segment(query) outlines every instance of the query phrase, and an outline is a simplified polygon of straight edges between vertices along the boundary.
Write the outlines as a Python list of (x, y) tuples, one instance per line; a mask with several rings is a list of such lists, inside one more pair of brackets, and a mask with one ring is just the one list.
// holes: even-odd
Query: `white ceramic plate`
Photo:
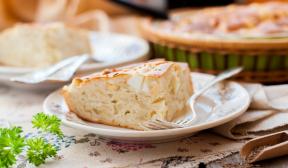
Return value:
[[(148, 43), (144, 40), (140, 38), (132, 36), (112, 33), (113, 34), (108, 34), (102, 33), (92, 32), (90, 36), (91, 44), (92, 45), (93, 57), (99, 62), (90, 62), (86, 63), (80, 67), (76, 74), (80, 75), (87, 74), (102, 70), (102, 69), (120, 66), (136, 62), (146, 61), (149, 57), (149, 47)], [(30, 72), (37, 69), (16, 67), (0, 66), (0, 83), (8, 85), (15, 87), (27, 89), (39, 89), (56, 88), (66, 83), (58, 82), (54, 82), (42, 83), (35, 85), (28, 84), (24, 84), (13, 82), (9, 80), (11, 77), (19, 75)]]
[[(250, 103), (250, 98), (246, 90), (239, 84), (235, 82), (226, 82), (217, 85), (210, 89), (201, 97), (197, 99), (197, 103), (195, 105), (197, 115), (199, 116), (197, 122), (193, 126), (186, 128), (181, 128), (165, 130), (145, 131), (140, 131), (110, 126), (88, 122), (82, 120), (72, 113), (68, 112), (67, 107), (63, 98), (58, 91), (51, 93), (46, 99), (43, 104), (44, 112), (50, 114), (54, 114), (61, 118), (63, 123), (68, 126), (77, 129), (97, 134), (103, 137), (122, 141), (143, 142), (158, 142), (169, 141), (185, 137), (190, 136), (199, 131), (214, 127), (225, 123), (236, 118), (246, 111)], [(201, 87), (204, 83), (210, 80), (214, 76), (198, 73), (192, 73), (192, 79), (194, 87), (196, 90)], [(223, 106), (224, 102), (233, 104), (233, 108), (211, 113), (212, 109), (218, 105)]]

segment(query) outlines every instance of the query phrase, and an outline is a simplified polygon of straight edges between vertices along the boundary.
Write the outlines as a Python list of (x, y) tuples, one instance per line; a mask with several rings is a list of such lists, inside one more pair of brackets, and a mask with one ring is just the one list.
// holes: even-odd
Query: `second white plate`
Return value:
[[(100, 62), (89, 62), (82, 65), (77, 71), (77, 75), (89, 74), (106, 68), (117, 67), (137, 62), (141, 62), (149, 59), (149, 47), (148, 43), (144, 40), (140, 38), (128, 35), (119, 34), (113, 33), (110, 34), (104, 33), (91, 32), (90, 37), (91, 44), (93, 52), (93, 57)], [(16, 67), (0, 66), (0, 83), (3, 84), (22, 89), (37, 90), (50, 89), (54, 89), (58, 88), (66, 83), (60, 82), (46, 82), (33, 85), (29, 84), (25, 84), (11, 81), (9, 79), (15, 76), (30, 72), (37, 69)]]

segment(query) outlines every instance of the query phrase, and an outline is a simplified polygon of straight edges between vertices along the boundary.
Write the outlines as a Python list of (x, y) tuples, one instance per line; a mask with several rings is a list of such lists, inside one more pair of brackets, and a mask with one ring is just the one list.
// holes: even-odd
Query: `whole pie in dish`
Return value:
[(211, 7), (200, 9), (182, 9), (172, 12), (171, 16), (169, 20), (144, 19), (141, 23), (141, 29), (144, 37), (151, 43), (152, 51), (154, 57), (166, 58), (167, 60), (176, 61), (187, 62), (191, 70), (215, 74), (221, 71), (238, 66), (243, 66), (245, 71), (238, 76), (241, 80), (257, 82), (281, 82), (288, 81), (288, 2), (275, 2), (255, 3), (243, 5), (232, 5), (220, 7)]

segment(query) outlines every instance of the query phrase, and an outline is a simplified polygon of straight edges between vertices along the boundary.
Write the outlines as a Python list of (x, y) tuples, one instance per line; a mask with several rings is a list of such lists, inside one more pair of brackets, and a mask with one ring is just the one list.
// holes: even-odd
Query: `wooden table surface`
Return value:
[(211, 168), (287, 168), (288, 166), (288, 156), (285, 156), (273, 159), (263, 161), (252, 164), (245, 164), (240, 157), (239, 153), (237, 153), (217, 161), (211, 162), (211, 163), (207, 165), (201, 164), (200, 163), (199, 168), (206, 168), (204, 167)]

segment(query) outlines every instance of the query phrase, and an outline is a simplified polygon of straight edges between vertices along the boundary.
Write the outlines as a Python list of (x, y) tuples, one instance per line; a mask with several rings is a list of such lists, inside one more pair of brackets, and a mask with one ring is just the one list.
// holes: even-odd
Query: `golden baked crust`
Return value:
[[(207, 8), (198, 10), (187, 10), (175, 12), (168, 21), (160, 21), (148, 19), (144, 20), (141, 27), (143, 31), (143, 35), (151, 41), (159, 43), (175, 43), (175, 44), (199, 47), (203, 48), (223, 48), (254, 49), (266, 49), (269, 44), (269, 49), (274, 49), (287, 48), (288, 38), (284, 38), (288, 31), (288, 2), (268, 2), (259, 4), (255, 3), (248, 5), (232, 5), (224, 7)], [(273, 37), (278, 37), (281, 36), (281, 38), (270, 38)]]
[(121, 76), (125, 75), (129, 75), (138, 74), (143, 76), (152, 77), (159, 77), (166, 73), (168, 68), (170, 68), (172, 64), (175, 64), (172, 62), (161, 60), (157, 60), (155, 61), (149, 61), (145, 63), (134, 64), (118, 68), (110, 69), (106, 69), (100, 72), (94, 73), (90, 75), (82, 77), (77, 77), (74, 79), (78, 85), (88, 82), (91, 80), (95, 80), (101, 78), (107, 79)]
[(225, 7), (211, 8), (207, 8), (190, 13), (188, 12), (182, 14), (174, 17), (168, 21), (154, 22), (153, 26), (157, 28), (163, 29), (167, 31), (183, 33), (194, 34), (201, 33), (199, 34), (220, 35), (240, 35), (263, 36), (273, 34), (283, 33), (288, 31), (288, 3), (280, 2), (270, 2), (259, 4), (255, 3), (248, 5), (230, 5)]

